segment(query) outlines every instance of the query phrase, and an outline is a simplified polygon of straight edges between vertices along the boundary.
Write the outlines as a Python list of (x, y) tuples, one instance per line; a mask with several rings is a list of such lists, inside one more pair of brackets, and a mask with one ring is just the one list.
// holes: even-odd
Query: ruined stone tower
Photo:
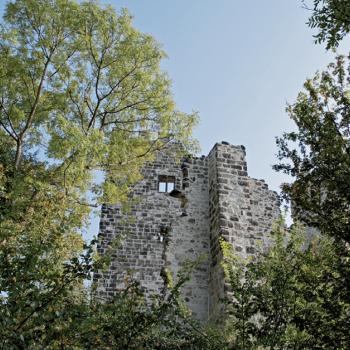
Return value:
[(223, 142), (215, 145), (208, 155), (197, 158), (184, 158), (180, 162), (174, 158), (173, 146), (158, 153), (154, 162), (147, 164), (143, 169), (143, 179), (133, 187), (132, 196), (136, 201), (132, 206), (129, 216), (122, 212), (120, 206), (103, 206), (100, 226), (98, 251), (102, 255), (114, 238), (122, 234), (126, 235), (122, 244), (113, 255), (109, 270), (96, 272), (94, 278), (99, 296), (105, 298), (112, 296), (116, 289), (122, 286), (123, 277), (129, 271), (141, 284), (149, 294), (163, 292), (165, 287), (164, 268), (168, 268), (175, 276), (184, 261), (206, 254), (207, 260), (193, 272), (191, 281), (183, 288), (183, 295), (195, 318), (204, 321), (220, 317), (222, 310), (221, 301), (226, 291), (224, 277), (221, 264), (222, 257), (219, 242), (221, 238), (231, 243), (238, 254), (244, 257), (255, 253), (257, 243), (268, 244), (268, 233), (273, 222), (279, 216), (279, 206), (277, 194), (269, 189), (263, 180), (252, 179), (248, 176), (245, 158), (245, 148)]

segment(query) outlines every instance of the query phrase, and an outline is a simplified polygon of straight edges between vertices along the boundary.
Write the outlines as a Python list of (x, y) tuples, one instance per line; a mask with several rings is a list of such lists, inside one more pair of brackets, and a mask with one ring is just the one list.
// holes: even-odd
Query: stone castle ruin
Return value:
[(273, 222), (279, 216), (279, 203), (277, 194), (269, 189), (263, 180), (252, 179), (248, 176), (244, 147), (231, 145), (225, 142), (215, 144), (209, 155), (198, 158), (189, 157), (177, 161), (171, 146), (157, 153), (155, 160), (142, 169), (143, 179), (133, 187), (132, 198), (139, 198), (132, 206), (130, 214), (125, 214), (118, 205), (103, 205), (100, 224), (98, 252), (104, 254), (111, 243), (119, 235), (125, 234), (125, 238), (112, 255), (112, 260), (108, 271), (97, 271), (94, 277), (97, 295), (105, 299), (111, 297), (120, 286), (124, 276), (130, 271), (146, 290), (148, 294), (163, 293), (166, 289), (166, 269), (176, 276), (184, 261), (204, 255), (208, 258), (193, 271), (191, 280), (182, 288), (183, 297), (195, 317), (202, 321), (217, 319), (222, 313), (222, 300), (227, 292), (221, 263), (222, 257), (220, 246), (220, 239), (230, 242), (238, 255), (246, 257), (255, 253), (257, 244), (268, 245), (268, 233)]

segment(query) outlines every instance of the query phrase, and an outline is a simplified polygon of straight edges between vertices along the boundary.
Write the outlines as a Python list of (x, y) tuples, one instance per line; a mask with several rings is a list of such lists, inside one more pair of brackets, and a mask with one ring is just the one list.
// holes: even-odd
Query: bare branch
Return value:
[(136, 66), (126, 74), (119, 80), (118, 81), (115, 85), (111, 86), (110, 87), (110, 91), (102, 97), (102, 100), (106, 98), (112, 94), (120, 85), (122, 82), (134, 73), (134, 72), (138, 67)]
[[(61, 68), (66, 64), (64, 63), (60, 65), (59, 65), (54, 72), (49, 75), (48, 78), (49, 79), (50, 79), (59, 72)], [(70, 53), (68, 54), (65, 60), (66, 63), (76, 52), (76, 49), (75, 49)]]
[(79, 105), (74, 99), (70, 90), (68, 94), (70, 98), (70, 99), (77, 109), (80, 119), (81, 127), (85, 135), (87, 135), (87, 133), (84, 126), (84, 116), (81, 110)]
[(30, 127), (34, 118), (37, 107), (39, 103), (44, 82), (46, 75), (46, 74), (51, 58), (52, 53), (46, 61), (44, 67), (36, 93), (35, 100), (27, 119), (24, 128), (19, 132), (17, 142), (17, 147), (15, 159), (15, 169), (18, 169), (21, 160), (22, 154), (22, 146), (23, 138), (25, 133)]
[(1, 120), (0, 121), (0, 125), (5, 131), (8, 135), (16, 141), (17, 141), (17, 137), (11, 133), (11, 132)]
[(18, 135), (15, 130), (13, 125), (9, 116), (9, 114), (6, 110), (6, 109), (3, 104), (3, 99), (0, 103), (0, 111), (2, 110), (4, 113), (9, 124), (11, 131), (7, 129), (6, 125), (1, 121), (0, 122), (2, 126), (9, 135), (16, 141), (17, 141), (18, 137)]
[[(125, 110), (133, 107), (148, 101), (152, 98), (150, 97), (147, 98), (143, 100), (132, 103), (125, 106), (119, 109), (113, 111), (109, 111), (106, 113), (111, 114), (116, 114), (121, 112)], [(116, 118), (114, 121), (105, 123), (104, 125), (107, 126), (107, 125), (116, 124), (119, 122)]]

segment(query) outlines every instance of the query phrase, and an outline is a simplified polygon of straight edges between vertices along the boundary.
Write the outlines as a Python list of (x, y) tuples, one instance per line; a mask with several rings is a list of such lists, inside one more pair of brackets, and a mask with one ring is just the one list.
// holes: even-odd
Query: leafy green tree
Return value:
[[(170, 91), (170, 79), (159, 69), (159, 63), (165, 55), (156, 41), (148, 35), (142, 34), (132, 27), (130, 15), (124, 10), (118, 15), (109, 7), (103, 8), (90, 1), (78, 4), (73, 1), (39, 1), (19, 0), (8, 3), (1, 32), (1, 114), (0, 125), (4, 134), (12, 143), (13, 152), (11, 165), (15, 174), (21, 170), (24, 154), (31, 155), (35, 153), (49, 161), (47, 167), (57, 178), (57, 184), (77, 200), (88, 189), (92, 190), (99, 200), (124, 199), (129, 184), (138, 178), (138, 170), (154, 151), (173, 139), (183, 142), (187, 146), (191, 144), (190, 133), (196, 119), (195, 115), (186, 115), (176, 110)], [(93, 182), (92, 170), (106, 171), (108, 175), (102, 187)]]
[(137, 282), (129, 281), (126, 288), (117, 292), (112, 300), (105, 303), (101, 303), (93, 299), (89, 301), (85, 298), (73, 297), (71, 293), (67, 293), (59, 298), (55, 297), (45, 310), (39, 310), (37, 318), (31, 318), (29, 323), (20, 332), (11, 334), (2, 329), (1, 349), (93, 349), (150, 349), (168, 350), (179, 349), (210, 350), (225, 349), (224, 337), (219, 337), (218, 332), (205, 328), (190, 318), (187, 310), (183, 306), (180, 295), (181, 286), (188, 280), (191, 268), (181, 273), (177, 284), (171, 288), (166, 298), (155, 296), (151, 304), (145, 300), (144, 294)]
[[(286, 200), (291, 202), (295, 217), (300, 219), (310, 227), (315, 228), (322, 239), (321, 243), (330, 242), (329, 247), (332, 256), (323, 250), (317, 253), (321, 258), (333, 257), (326, 265), (313, 261), (314, 265), (309, 268), (318, 274), (304, 277), (307, 304), (302, 304), (307, 312), (299, 322), (307, 332), (307, 348), (323, 348), (346, 349), (348, 340), (344, 327), (349, 325), (350, 276), (349, 253), (350, 205), (349, 188), (350, 174), (349, 170), (350, 160), (350, 121), (349, 117), (350, 97), (349, 57), (338, 56), (334, 63), (330, 64), (326, 71), (316, 74), (314, 78), (308, 79), (304, 85), (304, 91), (300, 92), (295, 103), (287, 106), (287, 112), (296, 125), (296, 131), (286, 133), (277, 139), (279, 163), (274, 168), (294, 177), (295, 182), (281, 186)], [(334, 48), (349, 31), (349, 7), (346, 1), (315, 1), (314, 13), (308, 25), (319, 28), (320, 32), (316, 38), (318, 42), (327, 41), (327, 48)], [(308, 291), (306, 282), (311, 286)]]
[(297, 127), (296, 131), (285, 133), (282, 137), (277, 139), (279, 150), (278, 158), (282, 162), (274, 167), (277, 171), (281, 171), (294, 177), (295, 181), (291, 184), (285, 184), (283, 188), (286, 198), (292, 201), (295, 214), (301, 218), (308, 225), (316, 228), (321, 232), (327, 234), (350, 244), (350, 101), (350, 92), (349, 59), (339, 56), (333, 64), (329, 65), (328, 70), (318, 74), (304, 84), (304, 91), (299, 94), (295, 103), (288, 106), (287, 111)]
[[(260, 252), (255, 260), (245, 261), (240, 260), (234, 255), (231, 245), (223, 242), (223, 248), (225, 260), (224, 265), (226, 277), (231, 287), (232, 296), (228, 302), (229, 317), (227, 323), (226, 330), (231, 349), (347, 349), (350, 341), (348, 330), (350, 319), (350, 294), (344, 286), (348, 282), (344, 276), (349, 276), (349, 251), (346, 257), (339, 255), (334, 240), (326, 237), (317, 236), (311, 242), (306, 239), (305, 230), (297, 224), (289, 231), (280, 222), (272, 231), (273, 244), (267, 252)], [(347, 273), (338, 273), (341, 269)]]
[(313, 12), (307, 23), (311, 28), (317, 28), (318, 32), (315, 36), (316, 42), (319, 43), (326, 42), (327, 49), (336, 48), (341, 40), (350, 32), (350, 4), (348, 0), (313, 0), (313, 4), (311, 6), (307, 0), (303, 0), (304, 6), (303, 7)]
[[(130, 15), (124, 9), (118, 14), (110, 7), (103, 7), (93, 2), (77, 2), (69, 0), (17, 0), (8, 2), (0, 31), (0, 343), (2, 348), (14, 349), (43, 348), (63, 348), (59, 345), (67, 325), (82, 321), (80, 311), (88, 309), (92, 318), (90, 303), (82, 283), (102, 261), (94, 257), (93, 246), (85, 244), (81, 233), (87, 226), (91, 207), (103, 202), (126, 201), (129, 186), (140, 178), (139, 170), (145, 162), (152, 159), (153, 153), (175, 139), (182, 142), (186, 151), (195, 147), (190, 132), (196, 120), (196, 114), (188, 115), (177, 111), (171, 95), (169, 78), (158, 67), (165, 54), (153, 38), (138, 31), (132, 25)], [(105, 182), (95, 181), (98, 170), (104, 174)], [(113, 312), (120, 315), (124, 312), (117, 301)]]

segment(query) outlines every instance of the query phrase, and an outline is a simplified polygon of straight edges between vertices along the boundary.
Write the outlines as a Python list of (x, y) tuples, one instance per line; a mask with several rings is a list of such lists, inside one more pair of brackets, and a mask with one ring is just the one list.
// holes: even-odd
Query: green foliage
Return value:
[[(294, 177), (295, 181), (291, 184), (284, 184), (282, 188), (285, 199), (291, 202), (294, 215), (320, 234), (319, 242), (314, 242), (302, 251), (302, 259), (297, 270), (290, 272), (295, 280), (295, 308), (290, 310), (289, 315), (297, 311), (292, 322), (286, 322), (286, 344), (295, 344), (296, 348), (331, 349), (346, 349), (350, 343), (346, 329), (349, 325), (350, 275), (349, 253), (350, 231), (350, 196), (350, 166), (350, 121), (349, 117), (350, 103), (350, 94), (349, 57), (337, 56), (335, 62), (329, 65), (326, 71), (319, 73), (312, 79), (308, 79), (304, 85), (304, 91), (299, 94), (295, 103), (287, 107), (287, 112), (296, 125), (296, 131), (286, 133), (277, 139), (279, 163), (274, 168)], [(350, 30), (350, 9), (348, 0), (315, 0), (313, 13), (308, 24), (312, 27), (320, 29), (315, 41), (327, 43), (327, 49), (337, 47), (340, 41)]]
[[(12, 165), (16, 174), (23, 165), (23, 155), (44, 157), (50, 163), (46, 167), (52, 171), (56, 184), (67, 194), (80, 201), (87, 189), (92, 190), (98, 203), (109, 201), (125, 200), (129, 184), (140, 178), (139, 170), (143, 163), (151, 158), (155, 151), (174, 139), (184, 144), (188, 151), (194, 144), (190, 134), (197, 115), (187, 115), (177, 111), (170, 91), (170, 82), (166, 74), (159, 69), (160, 60), (166, 56), (158, 43), (150, 36), (139, 32), (132, 26), (131, 17), (125, 9), (118, 14), (110, 7), (102, 7), (93, 2), (55, 1), (39, 1), (19, 0), (8, 3), (1, 32), (1, 49), (0, 88), (1, 104), (0, 125), (5, 137), (9, 139), (13, 154)], [(103, 185), (94, 182), (93, 170), (105, 171), (108, 175)]]
[[(177, 299), (166, 300), (150, 309), (146, 308), (139, 287), (132, 285), (128, 290), (119, 292), (112, 303), (104, 305), (92, 299), (84, 285), (83, 280), (91, 278), (91, 272), (103, 265), (105, 259), (98, 258), (94, 251), (94, 241), (86, 246), (81, 233), (87, 226), (91, 207), (103, 202), (126, 201), (130, 185), (140, 179), (140, 169), (145, 162), (151, 160), (155, 152), (174, 140), (181, 143), (185, 152), (196, 148), (190, 132), (198, 117), (177, 111), (170, 90), (170, 79), (160, 69), (160, 62), (165, 56), (160, 46), (151, 36), (141, 33), (132, 26), (131, 16), (124, 10), (117, 13), (110, 7), (103, 7), (92, 1), (78, 3), (71, 0), (17, 0), (8, 3), (0, 30), (0, 348), (5, 349), (36, 349), (135, 348), (138, 337), (149, 337), (145, 344), (160, 342), (162, 326), (169, 342), (175, 343), (184, 329), (182, 341), (187, 344), (191, 343), (190, 331), (178, 321), (182, 315), (177, 310)], [(173, 334), (165, 321), (167, 316), (181, 332)], [(102, 172), (105, 181), (96, 181), (96, 171)], [(125, 342), (132, 336), (134, 345)], [(152, 324), (160, 333), (150, 331)]]
[(285, 184), (283, 188), (286, 198), (292, 201), (294, 213), (310, 226), (316, 227), (319, 231), (350, 243), (350, 132), (350, 93), (349, 58), (338, 56), (335, 63), (329, 65), (328, 70), (317, 75), (312, 79), (307, 80), (304, 86), (305, 91), (300, 93), (295, 103), (287, 107), (288, 113), (297, 126), (297, 131), (285, 133), (282, 138), (276, 139), (279, 150), (278, 159), (284, 162), (274, 166), (276, 170), (281, 171), (296, 178), (293, 184)]
[[(180, 274), (178, 282), (169, 292), (166, 298), (155, 296), (152, 303), (147, 302), (139, 285), (132, 280), (128, 281), (125, 289), (118, 291), (113, 299), (106, 303), (101, 303), (95, 299), (88, 300), (85, 296), (74, 293), (65, 293), (65, 295), (51, 295), (45, 308), (36, 310), (37, 314), (21, 325), (21, 331), (17, 328), (11, 328), (3, 322), (4, 328), (0, 331), (2, 342), (1, 349), (35, 349), (39, 348), (54, 349), (158, 349), (170, 350), (175, 349), (219, 349), (222, 342), (217, 334), (205, 329), (196, 322), (190, 319), (183, 309), (180, 294), (181, 286), (188, 280), (190, 271), (187, 269)], [(89, 252), (85, 257), (85, 268), (83, 272), (81, 263), (67, 265), (66, 276), (67, 280), (70, 272), (75, 279), (81, 272), (86, 273), (91, 264)], [(12, 318), (8, 318), (12, 325)]]
[(303, 0), (304, 8), (313, 11), (307, 23), (312, 28), (317, 28), (318, 32), (315, 36), (316, 43), (326, 42), (327, 46), (327, 49), (336, 48), (341, 40), (350, 32), (350, 5), (349, 0), (313, 0), (313, 5), (309, 6), (307, 0)]
[(232, 349), (347, 349), (350, 340), (348, 330), (350, 310), (350, 298), (349, 289), (345, 287), (349, 282), (350, 271), (349, 260), (349, 251), (338, 245), (332, 239), (318, 236), (311, 241), (305, 238), (306, 234), (304, 230), (300, 225), (296, 225), (290, 230), (286, 230), (280, 221), (272, 231), (273, 244), (267, 252), (261, 252), (255, 260), (241, 261), (233, 254), (231, 246), (226, 243), (222, 243), (225, 260), (224, 267), (226, 277), (230, 284), (232, 297), (228, 302), (229, 316), (226, 329)]

